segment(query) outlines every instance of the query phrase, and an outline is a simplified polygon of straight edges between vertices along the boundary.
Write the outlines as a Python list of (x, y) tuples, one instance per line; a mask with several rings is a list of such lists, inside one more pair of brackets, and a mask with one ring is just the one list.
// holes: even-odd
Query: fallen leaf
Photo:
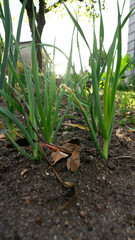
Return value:
[(80, 164), (80, 147), (78, 145), (71, 143), (71, 139), (70, 142), (67, 143), (61, 146), (63, 149), (66, 149), (71, 152), (71, 153), (68, 159), (67, 160), (67, 166), (68, 170), (75, 171), (79, 168)]
[[(70, 139), (72, 140), (68, 140), (68, 142), (65, 142), (67, 143), (61, 146), (57, 146), (57, 151), (52, 153), (51, 156), (54, 162), (53, 164), (54, 164), (60, 160), (64, 158), (67, 158), (67, 166), (68, 170), (71, 169), (71, 171), (76, 171), (78, 168), (80, 164), (80, 147), (77, 145), (80, 145), (80, 143), (79, 139)], [(55, 149), (51, 149), (55, 151), (56, 150), (56, 146)], [(73, 144), (76, 143), (78, 144)]]
[(121, 129), (120, 127), (116, 132), (116, 136), (121, 139), (124, 139), (129, 142), (132, 141), (129, 137), (126, 136), (127, 134), (126, 135), (127, 131), (123, 131), (122, 127)]
[(62, 144), (62, 148), (67, 149), (71, 151), (71, 155), (67, 160), (67, 166), (68, 170), (71, 169), (71, 171), (76, 171), (80, 165), (80, 147), (78, 145), (70, 143), (69, 141), (68, 143), (67, 143), (63, 145)]
[(45, 170), (45, 175), (48, 176), (49, 176), (49, 172), (48, 174), (47, 170)]
[(60, 151), (60, 150), (57, 151), (52, 153), (51, 156), (54, 162), (53, 164), (54, 164), (60, 160), (64, 158), (68, 157), (68, 154), (65, 153)]
[(81, 125), (69, 123), (64, 123), (64, 125), (68, 125), (69, 126), (74, 127), (85, 130), (89, 130), (88, 127), (85, 127)]
[(124, 138), (125, 137), (124, 133), (123, 132), (122, 134), (123, 130), (124, 129), (120, 128), (116, 130), (116, 136), (119, 138)]
[(75, 145), (74, 144), (74, 149), (72, 154), (67, 160), (67, 166), (68, 170), (71, 169), (71, 171), (75, 171), (79, 168), (80, 164), (80, 150), (79, 146)]
[(80, 149), (79, 146), (76, 144), (69, 142), (68, 142), (60, 147), (63, 149), (66, 149), (70, 152), (72, 153), (74, 151), (75, 147), (78, 147), (78, 149)]
[(63, 185), (68, 188), (76, 187), (74, 186), (76, 185), (72, 182), (67, 182), (63, 181)]
[(26, 197), (21, 198), (24, 200), (25, 204), (29, 205), (30, 203), (30, 197), (28, 197), (30, 196)]

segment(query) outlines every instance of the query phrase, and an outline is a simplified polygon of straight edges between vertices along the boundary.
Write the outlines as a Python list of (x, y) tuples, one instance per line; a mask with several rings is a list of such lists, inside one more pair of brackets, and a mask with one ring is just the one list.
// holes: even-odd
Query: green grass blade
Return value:
[(67, 84), (68, 82), (68, 80), (70, 76), (72, 64), (72, 60), (73, 46), (73, 39), (75, 30), (75, 26), (73, 29), (72, 37), (71, 41), (70, 52), (68, 60), (67, 68), (65, 76), (64, 83)]
[(44, 109), (42, 103), (40, 91), (40, 86), (38, 74), (37, 60), (36, 59), (35, 49), (32, 43), (32, 69), (34, 80), (36, 94), (37, 100), (38, 110), (41, 117), (41, 119), (44, 129), (46, 137), (46, 140), (49, 140), (49, 134), (47, 126), (47, 122), (45, 116)]
[(26, 102), (28, 102), (28, 97), (26, 93), (26, 89), (25, 91), (24, 86), (17, 73), (16, 70), (10, 60), (9, 58), (8, 60), (8, 64), (12, 73), (14, 77), (18, 83), (25, 98)]
[(95, 31), (95, 19), (93, 16), (93, 54), (95, 61), (96, 65), (97, 64), (98, 56), (98, 52), (97, 43), (97, 39)]
[(33, 33), (32, 50), (31, 54), (32, 58), (32, 70), (34, 81), (36, 94), (37, 100), (38, 109), (41, 119), (44, 129), (44, 130), (46, 137), (46, 141), (50, 142), (50, 138), (48, 129), (47, 122), (45, 116), (44, 108), (43, 107), (41, 98), (40, 89), (39, 74), (37, 60), (35, 44), (35, 22), (33, 17)]
[(78, 30), (77, 33), (77, 45), (79, 56), (80, 63), (81, 71), (82, 75), (83, 73), (83, 67), (81, 55), (80, 48), (79, 39), (78, 34)]
[(107, 70), (105, 82), (104, 89), (104, 120), (107, 127), (108, 123), (108, 118), (109, 110), (110, 108), (108, 98), (109, 100), (109, 95), (108, 91), (110, 83), (110, 78), (112, 70), (113, 71), (112, 67), (114, 59), (114, 55), (116, 44), (117, 37), (117, 33), (118, 29), (117, 28), (114, 36), (113, 41), (109, 49), (107, 56), (107, 60), (106, 64), (107, 66)]
[[(33, 84), (30, 73), (29, 73), (25, 63), (21, 55), (19, 47), (16, 40), (15, 39), (13, 35), (12, 36), (12, 37), (14, 41), (15, 45), (20, 57), (21, 61), (23, 65), (25, 76), (26, 83), (27, 85), (28, 94), (28, 98), (29, 114), (31, 122), (33, 125), (34, 127), (35, 121), (34, 117), (35, 105), (36, 107), (35, 103), (34, 94), (33, 88)], [(31, 134), (33, 134), (34, 134), (33, 131), (31, 128)], [(34, 135), (33, 135), (33, 139), (34, 137)]]
[(96, 70), (94, 58), (92, 53), (91, 52), (90, 59), (90, 64), (92, 71), (92, 77), (93, 89), (94, 99), (97, 111), (98, 114), (100, 127), (104, 138), (105, 140), (107, 137), (106, 127), (105, 125), (102, 113), (102, 109), (100, 99), (99, 92), (99, 88), (96, 72)]
[(5, 20), (3, 11), (2, 6), (0, 1), (0, 18), (2, 21), (4, 27), (5, 29)]
[(56, 130), (55, 130), (53, 135), (52, 138), (51, 142), (53, 143), (55, 140), (59, 130), (60, 130), (60, 128), (64, 120), (66, 115), (67, 115), (67, 113), (70, 108), (72, 101), (72, 99), (70, 99), (70, 100), (64, 112), (64, 113), (59, 121), (57, 127), (56, 125)]
[(8, 134), (7, 132), (5, 133), (9, 140), (12, 144), (15, 149), (27, 158), (32, 159), (30, 160), (35, 160), (35, 157), (34, 157), (28, 153), (22, 148), (11, 138), (10, 134)]
[(23, 110), (13, 98), (14, 97), (12, 97), (6, 93), (4, 91), (0, 90), (0, 94), (9, 102), (10, 102), (11, 105), (17, 110), (21, 113), (23, 114), (24, 113)]
[(47, 114), (47, 121), (49, 129), (50, 135), (51, 133), (51, 127), (50, 129), (51, 125), (50, 123), (52, 120), (53, 110), (53, 106), (55, 95), (55, 90), (56, 82), (54, 74), (52, 74), (50, 82), (51, 86), (50, 85), (49, 98), (49, 103), (48, 107), (49, 106)]
[(15, 116), (15, 115), (10, 112), (6, 109), (2, 107), (0, 107), (0, 114), (6, 116), (6, 117), (14, 122), (20, 130), (29, 143), (32, 147), (33, 149), (34, 147), (34, 143), (31, 137), (27, 131), (21, 123)]
[(133, 8), (132, 9), (127, 15), (124, 19), (121, 25), (122, 29), (128, 20), (133, 11), (134, 11), (135, 7)]
[(121, 45), (122, 47), (121, 34), (121, 18), (119, 8), (119, 3), (118, 5), (118, 38), (117, 53), (118, 54), (117, 58), (116, 69), (114, 79), (112, 88), (111, 103), (110, 110), (111, 108), (110, 119), (112, 116), (113, 110), (113, 106), (115, 101), (115, 97), (117, 88), (117, 84), (119, 79), (120, 68), (121, 64), (121, 55), (122, 49)]
[[(17, 28), (16, 40), (19, 46), (20, 41), (20, 37), (21, 33), (22, 24), (24, 13), (25, 8), (27, 1), (28, 0), (24, 0), (23, 3), (20, 14)], [(14, 51), (14, 56), (13, 58), (14, 62), (13, 63), (16, 70), (18, 56), (18, 52), (16, 48), (16, 45)], [(15, 84), (15, 77), (13, 77), (12, 84), (13, 88)]]
[(5, 22), (4, 20), (5, 25), (4, 23), (5, 31), (5, 44), (4, 53), (3, 60), (1, 68), (0, 83), (0, 89), (4, 89), (3, 88), (5, 77), (6, 70), (8, 59), (8, 51), (10, 39), (11, 29), (11, 20), (10, 15), (9, 2), (8, 0), (4, 0), (4, 14), (5, 14), (4, 18)]
[(85, 42), (90, 52), (90, 47), (86, 39), (82, 29), (74, 17), (69, 10), (65, 3), (63, 2), (64, 5), (66, 9), (74, 24), (77, 29)]
[[(102, 74), (101, 75), (100, 71), (102, 65), (101, 63), (102, 57), (102, 55), (104, 51), (103, 48), (104, 34), (104, 27), (103, 22), (102, 13), (100, 10), (100, 28), (99, 41), (100, 45), (99, 49), (99, 53), (97, 65), (97, 77), (99, 80), (97, 81), (100, 81)], [(104, 63), (106, 67), (106, 60), (105, 58), (105, 63)], [(103, 71), (103, 68), (102, 69)]]

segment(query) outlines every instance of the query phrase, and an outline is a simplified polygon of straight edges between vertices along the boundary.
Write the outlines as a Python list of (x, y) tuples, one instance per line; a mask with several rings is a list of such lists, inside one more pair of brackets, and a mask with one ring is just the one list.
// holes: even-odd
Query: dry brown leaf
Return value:
[(68, 125), (69, 126), (74, 127), (85, 130), (89, 130), (88, 127), (83, 126), (76, 124), (68, 123), (64, 123), (64, 125)]
[(127, 131), (125, 132), (122, 128), (118, 128), (120, 129), (117, 129), (116, 134), (117, 137), (121, 139), (124, 139), (129, 142), (133, 140), (129, 139), (131, 138), (127, 136), (128, 132)]
[(57, 151), (52, 153), (51, 156), (54, 162), (53, 164), (54, 164), (63, 158), (69, 157), (67, 156), (69, 155), (65, 153), (60, 151), (60, 150)]
[(71, 188), (75, 186), (76, 185), (72, 182), (67, 182), (63, 181), (64, 186), (68, 187), (66, 188)]
[(67, 143), (62, 146), (62, 147), (71, 151), (72, 154), (71, 155), (67, 160), (67, 166), (68, 170), (75, 171), (79, 168), (80, 164), (80, 147), (77, 145), (69, 142)]
[(28, 196), (21, 198), (24, 200), (25, 204), (29, 205), (30, 203), (30, 197)]
[(5, 134), (4, 133), (0, 133), (0, 141), (5, 141)]
[(120, 128), (116, 130), (116, 136), (119, 138), (125, 138), (125, 136), (123, 132), (123, 130), (124, 129)]
[[(71, 142), (67, 142), (63, 145), (58, 147), (61, 149), (57, 151), (52, 153), (51, 156), (54, 162), (53, 164), (54, 164), (60, 160), (64, 158), (67, 158), (68, 156), (67, 162), (67, 166), (68, 170), (75, 171), (79, 168), (80, 164), (80, 147), (78, 146), (80, 143), (81, 142), (77, 139), (70, 139), (72, 140), (68, 140)], [(77, 144), (73, 143), (76, 142)]]
[(61, 146), (63, 149), (67, 149), (67, 150), (71, 151), (71, 153), (76, 149), (74, 148), (78, 149), (76, 148), (80, 149), (78, 145), (77, 145), (69, 142)]
[(71, 171), (75, 171), (79, 168), (80, 164), (80, 150), (79, 146), (75, 145), (74, 144), (74, 149), (72, 154), (67, 160), (67, 166), (68, 170), (71, 169)]

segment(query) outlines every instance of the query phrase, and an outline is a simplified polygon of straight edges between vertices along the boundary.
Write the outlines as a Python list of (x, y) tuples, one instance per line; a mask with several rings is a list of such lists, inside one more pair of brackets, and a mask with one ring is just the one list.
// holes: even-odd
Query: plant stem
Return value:
[(109, 143), (108, 139), (104, 139), (104, 147), (103, 151), (104, 153), (105, 159), (108, 159), (108, 153)]

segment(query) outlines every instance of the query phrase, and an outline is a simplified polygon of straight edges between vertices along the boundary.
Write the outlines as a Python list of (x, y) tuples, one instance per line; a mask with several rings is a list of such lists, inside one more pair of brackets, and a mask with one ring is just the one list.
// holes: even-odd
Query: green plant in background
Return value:
[[(82, 29), (65, 4), (64, 4), (67, 11), (87, 46), (90, 54), (90, 58), (89, 63), (91, 70), (93, 91), (92, 96), (91, 102), (89, 103), (90, 109), (89, 113), (87, 112), (85, 107), (76, 95), (76, 93), (71, 90), (67, 85), (62, 85), (69, 93), (72, 97), (78, 106), (88, 126), (90, 134), (99, 152), (103, 158), (108, 159), (108, 150), (112, 132), (114, 120), (115, 110), (115, 98), (117, 87), (118, 81), (130, 64), (128, 62), (122, 71), (120, 70), (121, 62), (121, 32), (123, 27), (127, 21), (131, 13), (131, 11), (125, 18), (121, 24), (121, 17), (118, 0), (117, 3), (118, 19), (118, 23), (113, 39), (112, 43), (109, 49), (108, 53), (105, 54), (105, 60), (102, 67), (101, 61), (102, 59), (102, 51), (104, 51), (103, 45), (104, 37), (104, 28), (100, 0), (99, 0), (100, 18), (100, 22), (99, 45), (99, 51), (97, 45), (98, 47), (97, 39), (95, 31), (95, 26), (94, 24), (93, 39), (93, 51), (91, 51), (90, 47), (87, 41)], [(104, 72), (106, 68), (106, 73), (104, 86), (103, 93), (103, 107), (100, 94), (99, 84), (102, 78)], [(98, 135), (98, 128), (99, 126), (103, 137), (104, 143), (103, 150), (99, 143), (97, 133)], [(91, 124), (91, 116), (90, 112), (93, 112), (93, 121)], [(124, 0), (122, 11), (123, 12), (125, 2)], [(116, 65), (114, 60), (116, 59)]]
[(134, 74), (130, 77), (129, 78), (129, 84), (128, 82), (129, 86), (129, 90), (130, 90), (134, 91), (135, 89), (135, 74)]
[(120, 91), (127, 91), (128, 89), (128, 85), (125, 81), (125, 77), (123, 78), (122, 78), (119, 80), (117, 90)]
[(129, 123), (133, 125), (135, 125), (135, 93), (132, 91), (125, 92), (124, 90), (124, 92), (120, 91), (117, 91), (116, 98), (117, 105), (116, 112), (117, 115), (122, 116), (122, 120), (119, 121), (119, 124), (122, 125), (129, 124)]
[[(129, 53), (127, 53), (124, 58), (121, 59), (121, 64), (120, 71), (122, 72), (122, 76), (119, 80), (118, 83), (117, 90), (122, 91), (126, 91), (130, 89), (131, 89), (132, 84), (128, 83), (126, 80), (126, 72), (124, 72), (126, 67), (127, 72), (128, 71), (130, 71), (134, 66), (135, 62), (135, 58), (131, 59), (131, 57)], [(127, 66), (128, 63), (128, 68)]]
[[(134, 62), (135, 58), (131, 59), (131, 57), (129, 53), (128, 53), (123, 57), (125, 58), (121, 58), (121, 64), (120, 71), (122, 71), (125, 67), (126, 65), (126, 70), (129, 71), (134, 67)], [(126, 78), (125, 74), (123, 74), (123, 78)], [(128, 68), (127, 66), (128, 63)]]
[(128, 112), (133, 111), (131, 110), (135, 110), (135, 93), (131, 91), (127, 92), (125, 92), (117, 91), (116, 100), (118, 103), (119, 112), (124, 115)]

